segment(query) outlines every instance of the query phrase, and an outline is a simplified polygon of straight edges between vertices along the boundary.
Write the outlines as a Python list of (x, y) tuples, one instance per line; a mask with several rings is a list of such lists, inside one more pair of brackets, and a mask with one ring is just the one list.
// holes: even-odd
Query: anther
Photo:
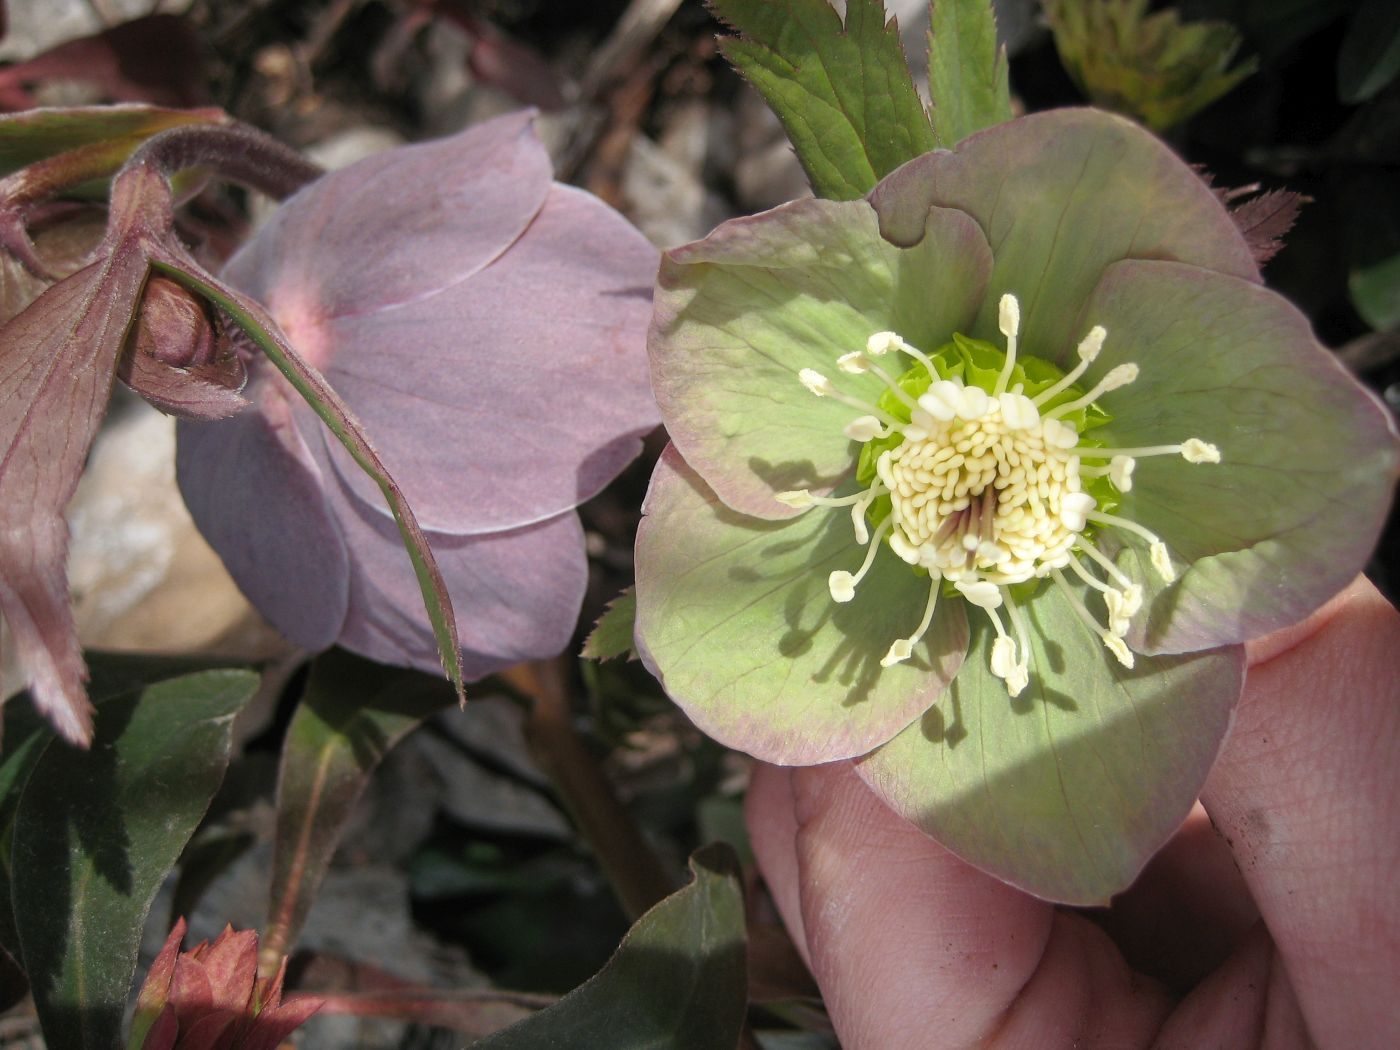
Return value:
[(934, 612), (941, 582), (937, 575), (931, 574), (929, 593), (921, 620), (913, 634), (907, 638), (897, 639), (892, 645), (880, 662), (882, 667), (888, 667), (909, 658), (912, 654), (913, 646), (921, 640), (930, 626)]

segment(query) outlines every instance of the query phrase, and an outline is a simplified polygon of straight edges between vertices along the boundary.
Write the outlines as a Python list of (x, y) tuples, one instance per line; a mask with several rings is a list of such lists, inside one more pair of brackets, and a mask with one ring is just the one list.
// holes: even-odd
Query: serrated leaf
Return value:
[(746, 1007), (747, 977), (743, 898), (737, 863), (730, 848), (717, 845), (698, 850), (689, 861), (695, 881), (654, 906), (631, 928), (615, 955), (598, 974), (551, 1007), (473, 1046), (479, 1050), (541, 1050), (548, 1047), (605, 1047), (616, 1050), (733, 1050), (738, 1041)]
[(277, 796), (277, 820), (269, 919), (260, 954), (264, 970), (273, 973), (301, 929), (352, 808), (384, 754), (428, 716), (454, 702), (454, 691), (445, 681), (410, 670), (383, 666), (338, 649), (332, 649), (315, 660), (302, 700), (289, 727), (282, 753)]
[(23, 964), (28, 972), (47, 1045), (78, 1050), (108, 1050), (117, 1043), (143, 928), (152, 901), (207, 808), (227, 766), (233, 717), (256, 689), (257, 675), (243, 670), (211, 670), (178, 677), (107, 699), (98, 707), (92, 749), (84, 753), (52, 739), (43, 749), (24, 785), (15, 817), (12, 853), (12, 896)]
[(933, 0), (931, 11), (932, 19), (929, 41), (929, 88), (933, 106), (933, 125), (939, 146), (949, 148), (976, 131), (1012, 119), (1005, 49), (998, 49), (994, 13), (989, 0)]
[(817, 195), (839, 200), (860, 198), (898, 165), (937, 146), (932, 128), (914, 85), (893, 19), (887, 25), (881, 0), (849, 0), (844, 23), (826, 0), (711, 0), (712, 11), (741, 34), (721, 41), (722, 52), (764, 97), (781, 121)]
[(635, 588), (628, 587), (609, 603), (585, 641), (580, 654), (585, 658), (602, 661), (625, 656), (630, 660), (636, 657), (633, 638), (636, 610)]

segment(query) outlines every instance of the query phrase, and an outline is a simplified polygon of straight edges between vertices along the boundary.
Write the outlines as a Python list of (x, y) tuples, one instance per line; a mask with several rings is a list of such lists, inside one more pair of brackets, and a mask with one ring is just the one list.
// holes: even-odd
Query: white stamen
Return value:
[(868, 509), (878, 495), (886, 491), (878, 480), (851, 506), (851, 514), (855, 538), (859, 544), (864, 545), (869, 542), (869, 533), (865, 516)]
[(1015, 666), (1015, 644), (1009, 636), (1001, 635), (993, 643), (990, 659), (990, 669), (995, 676), (1002, 679), (1007, 679)]
[(968, 386), (961, 390), (956, 411), (958, 417), (968, 421), (973, 421), (983, 418), (986, 414), (992, 401), (984, 390), (976, 386)]
[(874, 356), (881, 356), (893, 350), (901, 349), (903, 345), (903, 340), (898, 334), (891, 331), (873, 333), (867, 340), (867, 352)]
[(1121, 492), (1126, 493), (1132, 489), (1132, 477), (1137, 461), (1129, 456), (1117, 455), (1111, 459), (1109, 466), (1109, 474), (1110, 482)]
[(879, 419), (871, 415), (859, 416), (847, 424), (843, 431), (844, 435), (853, 440), (863, 443), (874, 439), (887, 437), (891, 431), (886, 429)]
[(1132, 669), (1134, 665), (1134, 656), (1121, 637), (1111, 631), (1105, 630), (1100, 635), (1102, 642), (1124, 667)]
[(923, 614), (917, 628), (910, 637), (896, 640), (881, 661), (881, 667), (887, 667), (909, 658), (912, 654), (913, 646), (919, 642), (926, 633), (931, 623), (941, 582), (937, 576), (931, 576), (929, 593)]
[(919, 407), (934, 419), (945, 422), (953, 419), (959, 406), (963, 387), (956, 383), (946, 380), (937, 380), (929, 388), (918, 400)]
[(1173, 582), (1176, 578), (1175, 570), (1171, 562), (1169, 553), (1165, 544), (1159, 540), (1150, 544), (1150, 558), (1152, 565), (1164, 582), (1169, 583)]
[(799, 380), (810, 392), (819, 397), (830, 396), (836, 393), (836, 389), (827, 377), (811, 368), (802, 368), (798, 374)]
[(891, 526), (891, 520), (887, 517), (877, 529), (872, 541), (868, 545), (864, 559), (858, 571), (854, 574), (844, 570), (836, 570), (829, 574), (828, 583), (832, 598), (839, 603), (846, 603), (854, 598), (856, 587), (868, 573), (878, 550), (880, 541)]
[(1125, 363), (1110, 370), (1098, 384), (1082, 397), (1055, 407), (1044, 414), (1050, 418), (1056, 418), (1093, 404), (1102, 394), (1125, 386), (1135, 381), (1139, 373), (1138, 365), (1131, 363)]
[(851, 374), (860, 374), (868, 371), (870, 363), (868, 358), (862, 352), (854, 351), (842, 355), (837, 358), (837, 365), (844, 372)]
[(1171, 583), (1176, 577), (1166, 546), (1157, 535), (1138, 523), (1115, 515), (1095, 512), (1086, 515), (1090, 521), (1131, 532), (1148, 541), (1152, 565), (1164, 582)]
[(1044, 404), (1071, 386), (1087, 369), (1100, 353), (1106, 337), (1106, 330), (1100, 326), (1094, 326), (1077, 347), (1079, 362), (1071, 371), (1050, 387), (1038, 394), (1033, 400), (1037, 407)]
[(1072, 492), (1066, 494), (1061, 498), (1060, 521), (1071, 532), (1082, 532), (1087, 523), (1087, 515), (1096, 507), (1096, 500), (1086, 492)]
[(1043, 419), (1042, 426), (1042, 436), (1047, 445), (1063, 449), (1074, 448), (1078, 443), (1079, 438), (1075, 428), (1056, 419)]
[(779, 492), (775, 496), (776, 500), (794, 509), (805, 509), (814, 505), (814, 500), (809, 490), (791, 490)]
[(1035, 405), (1028, 397), (1018, 393), (1002, 393), (998, 399), (1004, 424), (1011, 430), (1024, 430), (1035, 426), (1040, 420), (1040, 415)]
[(1189, 463), (1195, 464), (1208, 463), (1220, 463), (1221, 457), (1218, 448), (1214, 445), (1195, 438), (1191, 438), (1182, 443), (1181, 450), (1182, 457)]
[(994, 584), (983, 580), (975, 580), (971, 582), (957, 581), (954, 587), (971, 603), (989, 611), (994, 610), (1002, 604), (1002, 597), (1000, 589)]
[(1081, 536), (1076, 549), (1081, 552), (1090, 556), (1120, 587), (1127, 588), (1133, 586), (1132, 581), (1104, 554), (1091, 542)]
[(1024, 616), (1020, 608), (1013, 599), (1010, 590), (1005, 590), (1004, 599), (1012, 626), (1015, 633), (1020, 654), (1020, 659), (1006, 678), (1009, 694), (1014, 698), (1029, 684), (1029, 665), (1030, 647), (1027, 627)]
[(1020, 323), (1019, 305), (1015, 296), (1008, 293), (1002, 296), (999, 302), (999, 329), (1007, 339), (1006, 361), (993, 390), (994, 396), (999, 396), (1006, 391), (1014, 370)]
[(1217, 447), (1199, 439), (1189, 439), (1184, 443), (1130, 448), (1085, 448), (1081, 453), (1081, 458), (1090, 459), (1106, 459), (1119, 456), (1141, 458), (1162, 455), (1180, 455), (1190, 463), (1216, 463), (1220, 461), (1220, 454)]

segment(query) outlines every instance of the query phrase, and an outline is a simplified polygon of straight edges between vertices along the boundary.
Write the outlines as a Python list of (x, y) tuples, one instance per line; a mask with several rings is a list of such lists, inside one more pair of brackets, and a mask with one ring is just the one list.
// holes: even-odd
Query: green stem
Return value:
[(527, 739), (535, 760), (552, 781), (565, 806), (598, 859), (625, 911), (634, 920), (676, 888), (575, 727), (561, 661), (523, 663), (502, 676), (534, 701), (526, 725)]

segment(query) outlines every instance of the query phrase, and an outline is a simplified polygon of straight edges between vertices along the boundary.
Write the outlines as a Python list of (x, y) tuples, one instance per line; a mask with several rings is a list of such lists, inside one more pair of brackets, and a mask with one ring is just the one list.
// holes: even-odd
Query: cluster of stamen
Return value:
[[(1027, 581), (1049, 579), (1064, 592), (1078, 615), (1122, 664), (1133, 667), (1133, 655), (1123, 640), (1133, 615), (1140, 609), (1144, 592), (1092, 540), (1096, 528), (1120, 529), (1148, 542), (1152, 567), (1168, 583), (1175, 575), (1166, 545), (1144, 526), (1104, 511), (1084, 488), (1084, 479), (1105, 478), (1120, 494), (1130, 490), (1137, 458), (1172, 453), (1192, 463), (1219, 462), (1217, 448), (1198, 439), (1147, 448), (1111, 449), (1083, 443), (1069, 416), (1092, 405), (1102, 394), (1135, 381), (1137, 365), (1117, 365), (1083, 396), (1065, 395), (1098, 357), (1107, 333), (1096, 325), (1079, 344), (1077, 367), (1032, 397), (1014, 380), (1020, 322), (1018, 301), (1009, 293), (1000, 300), (999, 328), (1007, 340), (1005, 364), (991, 390), (943, 376), (929, 356), (890, 331), (872, 334), (864, 351), (847, 352), (836, 362), (844, 373), (873, 373), (905, 408), (908, 419), (844, 393), (822, 374), (805, 368), (798, 377), (814, 395), (835, 399), (862, 413), (844, 427), (845, 436), (862, 443), (900, 435), (901, 440), (877, 455), (874, 481), (863, 491), (843, 497), (821, 497), (804, 490), (779, 493), (778, 500), (797, 509), (815, 505), (849, 507), (856, 539), (867, 551), (858, 571), (831, 572), (828, 589), (836, 602), (851, 601), (884, 540), (903, 561), (929, 572), (930, 588), (924, 612), (913, 635), (895, 641), (881, 662), (885, 667), (907, 659), (929, 628), (943, 581), (987, 614), (996, 632), (990, 660), (992, 670), (1016, 696), (1029, 682), (1029, 644), (1026, 617), (1009, 588)], [(928, 389), (916, 398), (876, 360), (899, 350), (928, 372)], [(1067, 581), (1064, 570), (1103, 595), (1106, 623), (1092, 613)], [(874, 501), (888, 495), (890, 511), (871, 531), (867, 515)]]

